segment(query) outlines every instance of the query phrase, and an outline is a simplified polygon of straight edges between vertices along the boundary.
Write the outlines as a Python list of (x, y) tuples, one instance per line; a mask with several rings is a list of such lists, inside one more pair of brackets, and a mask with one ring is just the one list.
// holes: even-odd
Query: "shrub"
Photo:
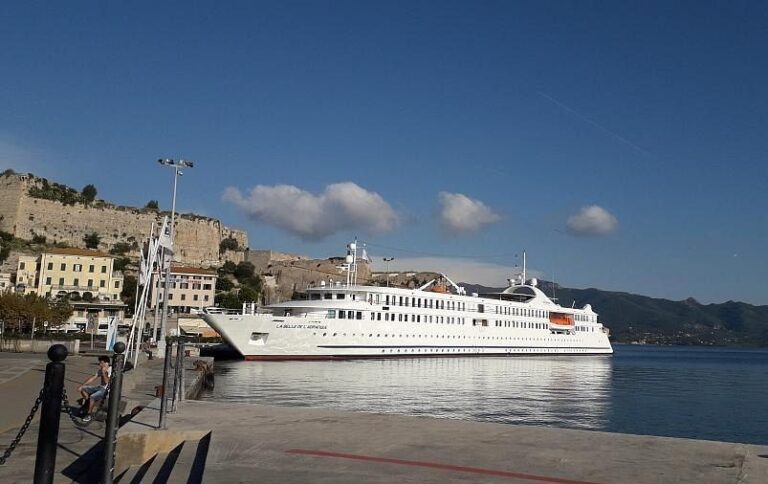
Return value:
[(239, 244), (237, 240), (231, 237), (227, 237), (220, 242), (220, 252), (235, 251), (239, 249)]
[(83, 240), (87, 248), (92, 249), (97, 249), (100, 243), (101, 239), (97, 233), (93, 232), (84, 236)]

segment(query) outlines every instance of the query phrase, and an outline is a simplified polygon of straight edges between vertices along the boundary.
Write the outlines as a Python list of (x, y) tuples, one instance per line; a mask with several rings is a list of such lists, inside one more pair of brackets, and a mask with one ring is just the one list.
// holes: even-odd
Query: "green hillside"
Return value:
[[(604, 291), (597, 289), (572, 289), (555, 286), (555, 293), (560, 304), (566, 307), (573, 305), (579, 308), (589, 303), (599, 315), (600, 321), (611, 330), (611, 340), (624, 343), (637, 342), (653, 344), (705, 345), (768, 346), (768, 306), (756, 306), (739, 302), (729, 301), (724, 303), (703, 305), (690, 298), (683, 301), (674, 301), (620, 292)], [(539, 287), (550, 297), (553, 293), (552, 282), (541, 281)], [(482, 292), (492, 289), (470, 284), (464, 284), (468, 292)]]

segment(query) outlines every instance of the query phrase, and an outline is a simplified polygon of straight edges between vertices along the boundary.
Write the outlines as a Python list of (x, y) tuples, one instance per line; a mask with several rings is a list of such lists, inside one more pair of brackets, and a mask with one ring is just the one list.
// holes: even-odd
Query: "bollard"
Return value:
[(108, 409), (105, 434), (104, 439), (104, 463), (102, 477), (102, 484), (112, 484), (114, 475), (114, 468), (117, 433), (120, 413), (119, 408), (121, 397), (122, 381), (125, 355), (123, 354), (126, 348), (125, 343), (121, 342), (114, 343), (114, 352), (108, 402)]
[(53, 482), (59, 427), (65, 372), (65, 366), (63, 362), (68, 354), (67, 348), (59, 343), (50, 347), (48, 351), (48, 356), (51, 361), (46, 367), (39, 429), (33, 482), (37, 484)]
[(166, 345), (164, 359), (164, 366), (162, 383), (160, 408), (159, 423), (158, 428), (165, 431), (166, 425), (167, 399), (167, 384), (170, 362), (172, 346), (172, 341), (169, 337), (166, 341)]

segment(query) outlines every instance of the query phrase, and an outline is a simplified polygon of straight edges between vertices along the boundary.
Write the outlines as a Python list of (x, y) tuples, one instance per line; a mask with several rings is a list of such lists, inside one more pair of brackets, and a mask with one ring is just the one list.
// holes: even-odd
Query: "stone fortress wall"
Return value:
[[(30, 186), (41, 183), (41, 179), (31, 175), (7, 173), (0, 176), (0, 230), (8, 232), (21, 239), (30, 240), (36, 235), (44, 236), (48, 242), (61, 242), (74, 247), (84, 247), (84, 236), (96, 232), (101, 238), (99, 249), (106, 252), (118, 242), (141, 244), (147, 237), (152, 223), (161, 224), (163, 216), (169, 213), (113, 205), (98, 201), (88, 206), (81, 204), (65, 205), (57, 201), (30, 197), (28, 191)], [(247, 234), (243, 231), (227, 227), (216, 219), (188, 214), (177, 214), (176, 219), (174, 260), (183, 264), (206, 267), (219, 265), (227, 259), (236, 263), (244, 260), (245, 250), (248, 246)], [(221, 241), (229, 236), (237, 240), (240, 250), (221, 253), (219, 246)], [(138, 257), (139, 251), (135, 249), (126, 255)]]

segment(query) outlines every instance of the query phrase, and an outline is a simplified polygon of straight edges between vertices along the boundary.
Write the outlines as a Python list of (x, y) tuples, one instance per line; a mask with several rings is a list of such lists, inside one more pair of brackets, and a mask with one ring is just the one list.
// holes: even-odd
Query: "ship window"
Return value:
[(354, 319), (354, 311), (347, 311), (347, 319)]
[(345, 319), (346, 316), (345, 311), (341, 310), (340, 310), (338, 314), (339, 319)]
[(357, 311), (356, 314), (356, 319), (361, 320), (363, 318), (362, 313), (361, 311)]
[(377, 313), (377, 320), (380, 321), (381, 321), (381, 313)]
[(332, 294), (330, 293), (324, 293), (323, 297), (325, 298), (323, 299), (332, 299)]
[(311, 299), (313, 300), (317, 300), (321, 299), (321, 295), (317, 293), (312, 293), (311, 295)]
[(341, 300), (345, 299), (345, 294), (341, 293), (340, 293), (336, 295), (336, 299)]

